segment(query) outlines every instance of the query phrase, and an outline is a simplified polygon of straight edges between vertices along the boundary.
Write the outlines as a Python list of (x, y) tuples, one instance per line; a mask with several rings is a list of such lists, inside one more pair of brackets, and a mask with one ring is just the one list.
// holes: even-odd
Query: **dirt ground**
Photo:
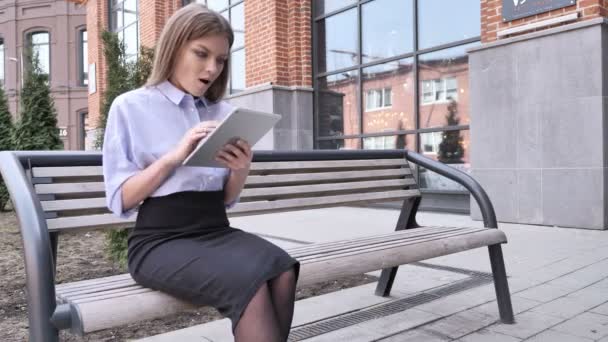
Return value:
[[(27, 341), (28, 324), (25, 291), (25, 278), (21, 239), (15, 215), (10, 212), (0, 212), (0, 342)], [(104, 235), (100, 232), (90, 232), (60, 236), (58, 254), (57, 282), (61, 283), (125, 273), (104, 256)], [(222, 318), (213, 308), (202, 308), (171, 317), (142, 322), (114, 329), (110, 329), (91, 334), (84, 338), (74, 336), (62, 332), (61, 341), (122, 341), (134, 338), (141, 338), (187, 327)], [(297, 300), (375, 281), (375, 277), (360, 275), (298, 289)]]

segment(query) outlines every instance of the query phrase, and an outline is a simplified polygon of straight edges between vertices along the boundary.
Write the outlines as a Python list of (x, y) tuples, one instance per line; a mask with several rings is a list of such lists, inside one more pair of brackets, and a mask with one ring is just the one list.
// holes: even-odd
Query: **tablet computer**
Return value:
[(224, 167), (215, 160), (218, 151), (226, 144), (234, 141), (238, 138), (245, 140), (253, 147), (266, 133), (268, 133), (279, 120), (281, 116), (277, 114), (263, 112), (237, 107), (228, 114), (208, 136), (201, 140), (192, 153), (187, 157), (183, 163), (184, 166), (214, 167)]

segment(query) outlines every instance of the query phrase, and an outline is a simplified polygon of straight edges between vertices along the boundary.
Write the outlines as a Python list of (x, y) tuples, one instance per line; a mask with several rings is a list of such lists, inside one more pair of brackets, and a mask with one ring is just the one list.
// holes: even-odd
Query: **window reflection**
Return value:
[[(470, 124), (469, 109), (469, 74), (467, 49), (475, 45), (476, 43), (443, 50), (419, 56), (420, 106), (419, 112), (421, 128), (454, 126), (459, 125), (466, 125)], [(457, 114), (448, 118), (451, 113)]]
[(335, 140), (323, 140), (319, 141), (318, 146), (319, 149), (336, 150), (361, 149), (360, 143), (360, 139), (337, 139)]
[(50, 74), (50, 34), (47, 32), (36, 32), (31, 34), (30, 35), (30, 45), (32, 49), (33, 54), (38, 57), (39, 65), (41, 73), (47, 75), (47, 78)]
[[(469, 130), (449, 130), (449, 131), (422, 133), (420, 135), (421, 153), (427, 157), (445, 163), (466, 173), (470, 173), (469, 151), (470, 139)], [(456, 190), (465, 191), (466, 189), (460, 185), (421, 167), (420, 172), (420, 179), (421, 187), (438, 190)]]
[(434, 0), (418, 0), (418, 14), (419, 35), (418, 39), (419, 49), (424, 49), (457, 41), (464, 40), (480, 36), (480, 4), (479, 0), (460, 0), (456, 1)]
[(357, 0), (315, 0), (315, 14), (316, 16), (332, 12), (339, 9), (353, 4), (357, 2)]
[(0, 39), (0, 86), (4, 86), (5, 80), (5, 62), (4, 64), (5, 58), (4, 47), (4, 43), (3, 39)]
[(386, 63), (362, 69), (363, 75), (363, 133), (391, 132), (415, 129), (414, 97), (413, 66), (413, 59), (407, 58)]
[(319, 82), (319, 91), (318, 95), (319, 109), (319, 120), (318, 124), (320, 136), (329, 136), (359, 134), (359, 125), (357, 105), (358, 84), (358, 74), (355, 70), (322, 78)]
[(317, 30), (318, 39), (319, 43), (317, 51), (318, 63), (318, 71), (322, 72), (345, 68), (358, 64), (359, 55), (357, 45), (357, 29), (344, 29), (347, 28), (356, 28), (357, 24), (357, 10), (356, 8), (327, 18), (318, 23)]
[(111, 23), (112, 31), (117, 33), (119, 38), (125, 45), (125, 53), (127, 61), (132, 62), (136, 61), (139, 49), (138, 10), (138, 0), (125, 0), (123, 1), (113, 1), (111, 12)]
[(402, 54), (413, 51), (413, 27), (412, 0), (377, 0), (372, 2), (366, 3), (362, 6), (362, 57), (363, 63), (372, 62), (375, 60), (382, 59)]

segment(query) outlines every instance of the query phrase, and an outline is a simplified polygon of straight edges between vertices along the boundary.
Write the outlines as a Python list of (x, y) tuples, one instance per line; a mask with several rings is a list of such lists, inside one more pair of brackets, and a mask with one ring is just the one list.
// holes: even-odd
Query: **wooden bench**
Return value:
[[(403, 201), (402, 209), (394, 232), (354, 239), (309, 245), (288, 249), (289, 253), (301, 262), (300, 285), (330, 280), (340, 276), (353, 275), (383, 269), (376, 291), (377, 295), (388, 296), (399, 265), (481, 247), (488, 246), (501, 321), (513, 323), (511, 303), (500, 243), (506, 243), (506, 236), (498, 228), (491, 203), (482, 188), (467, 174), (408, 151), (389, 151), (349, 151), (255, 152), (254, 161), (239, 204), (229, 211), (230, 217), (315, 208), (361, 204), (382, 201)], [(25, 256), (30, 341), (58, 341), (58, 330), (66, 329), (80, 335), (141, 320), (168, 315), (187, 309), (190, 305), (165, 294), (139, 286), (127, 274), (56, 285), (54, 275), (59, 235), (76, 231), (132, 227), (135, 218), (121, 219), (110, 214), (105, 206), (101, 154), (96, 152), (23, 151), (0, 153), (0, 170), (9, 190), (20, 224)], [(421, 195), (408, 161), (436, 172), (464, 185), (476, 199), (483, 215), (485, 228), (455, 227), (418, 227), (415, 217)]]

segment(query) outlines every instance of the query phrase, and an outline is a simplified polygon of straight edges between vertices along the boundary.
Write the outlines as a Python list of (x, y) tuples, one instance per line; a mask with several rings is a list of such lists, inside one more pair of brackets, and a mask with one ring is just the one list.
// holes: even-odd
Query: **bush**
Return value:
[[(116, 33), (105, 31), (102, 35), (104, 54), (108, 68), (107, 81), (107, 87), (103, 95), (101, 110), (100, 123), (96, 143), (98, 149), (102, 149), (107, 117), (112, 103), (117, 96), (126, 92), (140, 87), (144, 85), (152, 69), (152, 63), (154, 56), (154, 50), (143, 46), (140, 47), (140, 53), (135, 63), (128, 62), (126, 58), (124, 43), (120, 41)], [(127, 263), (127, 239), (129, 231), (126, 229), (109, 231), (106, 236), (107, 250), (111, 259), (116, 262), (124, 269)]]
[[(0, 87), (0, 151), (13, 150), (12, 136), (14, 128), (11, 114), (9, 110), (8, 103), (5, 93), (2, 87)], [(3, 211), (7, 204), (9, 200), (9, 195), (1, 176), (0, 177), (0, 211)]]

